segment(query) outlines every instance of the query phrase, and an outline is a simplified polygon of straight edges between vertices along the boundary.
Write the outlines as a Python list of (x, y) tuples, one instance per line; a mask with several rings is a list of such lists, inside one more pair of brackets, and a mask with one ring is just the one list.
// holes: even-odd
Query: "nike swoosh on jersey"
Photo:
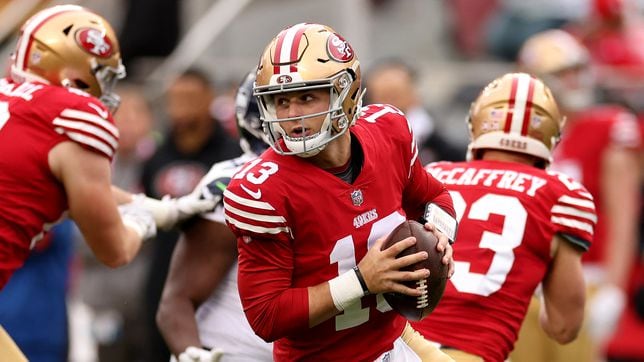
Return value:
[(260, 199), (262, 195), (261, 190), (258, 189), (257, 191), (252, 191), (246, 187), (242, 184), (240, 184), (241, 188), (252, 197), (255, 199)]

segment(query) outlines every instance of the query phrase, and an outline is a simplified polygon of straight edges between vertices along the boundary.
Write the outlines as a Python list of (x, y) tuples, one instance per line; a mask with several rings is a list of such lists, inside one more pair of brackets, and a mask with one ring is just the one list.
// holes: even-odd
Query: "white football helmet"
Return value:
[(117, 81), (125, 77), (126, 72), (121, 60), (120, 50), (118, 40), (110, 24), (102, 17), (80, 6), (72, 5), (59, 5), (42, 10), (34, 15), (23, 25), (15, 50), (12, 55), (11, 76), (16, 82), (35, 81), (79, 89), (99, 98), (106, 107), (113, 111), (117, 108), (121, 99), (112, 91)]
[[(282, 30), (267, 46), (260, 60), (254, 89), (254, 93), (258, 97), (265, 132), (268, 136), (268, 142), (278, 154), (312, 157), (325, 148), (328, 143), (345, 133), (358, 117), (362, 99), (360, 64), (352, 48), (346, 40), (329, 27), (318, 24), (301, 23)], [(330, 93), (330, 103), (327, 111), (302, 117), (278, 119), (273, 98), (276, 94), (313, 89), (328, 89)], [(303, 137), (292, 138), (287, 135), (280, 123), (320, 116), (327, 114), (319, 133)]]

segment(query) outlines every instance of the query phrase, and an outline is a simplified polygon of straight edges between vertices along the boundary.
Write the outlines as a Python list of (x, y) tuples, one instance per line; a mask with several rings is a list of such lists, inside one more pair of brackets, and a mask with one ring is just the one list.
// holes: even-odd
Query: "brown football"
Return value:
[(392, 231), (383, 245), (383, 250), (401, 240), (411, 236), (415, 237), (417, 241), (414, 245), (404, 250), (398, 254), (397, 258), (423, 251), (428, 252), (428, 258), (420, 262), (408, 266), (400, 270), (411, 271), (425, 268), (430, 271), (429, 277), (416, 281), (404, 282), (408, 287), (422, 289), (424, 292), (419, 298), (398, 293), (384, 293), (384, 297), (391, 307), (409, 320), (418, 321), (430, 314), (438, 304), (443, 294), (447, 282), (448, 266), (441, 262), (445, 252), (437, 252), (436, 247), (438, 240), (433, 233), (425, 229), (423, 225), (413, 220), (407, 220)]

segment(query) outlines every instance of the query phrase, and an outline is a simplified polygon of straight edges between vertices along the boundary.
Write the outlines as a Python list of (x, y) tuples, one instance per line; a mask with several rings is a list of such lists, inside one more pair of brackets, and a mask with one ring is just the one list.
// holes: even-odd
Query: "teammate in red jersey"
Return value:
[(584, 283), (580, 255), (590, 246), (597, 217), (592, 197), (581, 184), (562, 174), (545, 170), (564, 120), (550, 91), (540, 80), (524, 73), (509, 73), (495, 80), (486, 87), (472, 105), (469, 113), (471, 162), (428, 164), (427, 170), (446, 185), (452, 197), (459, 224), (455, 247), (455, 274), (448, 284), (439, 306), (427, 318), (412, 325), (429, 340), (440, 343), (443, 350), (457, 360), (471, 358), (489, 361), (504, 361), (512, 349), (534, 291), (542, 281), (544, 307), (541, 311), (541, 327), (551, 338), (561, 343), (567, 343), (575, 338), (583, 320), (584, 302)]
[(641, 145), (640, 134), (635, 116), (624, 107), (608, 104), (598, 104), (588, 54), (582, 44), (566, 32), (559, 30), (551, 30), (533, 35), (520, 50), (519, 67), (539, 76), (549, 84), (561, 107), (561, 111), (567, 118), (561, 141), (553, 154), (552, 169), (566, 173), (585, 186), (596, 201), (598, 220), (592, 249), (582, 258), (588, 288), (587, 321), (577, 341), (567, 346), (557, 346), (530, 330), (536, 330), (536, 316), (527, 318), (513, 357), (533, 358), (537, 349), (548, 360), (580, 360), (597, 359), (596, 354), (613, 332), (620, 314), (627, 305), (627, 289), (629, 276), (637, 259), (638, 240), (637, 235), (640, 196), (638, 179), (639, 155)]
[[(443, 185), (425, 172), (417, 158), (418, 152), (408, 123), (400, 111), (388, 105), (373, 105), (361, 110), (360, 65), (349, 43), (327, 26), (316, 24), (297, 24), (282, 31), (270, 42), (261, 58), (254, 88), (271, 148), (237, 172), (224, 193), (225, 219), (237, 237), (239, 254), (239, 291), (246, 316), (255, 333), (267, 341), (275, 340), (273, 353), (275, 360), (360, 360), (450, 360), (411, 329), (402, 316), (389, 309), (380, 293), (393, 291), (418, 296), (418, 291), (399, 283), (404, 280), (416, 280), (428, 275), (428, 270), (405, 272), (398, 270), (428, 256), (424, 251), (396, 260), (395, 255), (415, 242), (414, 238), (404, 239), (387, 250), (380, 250), (385, 236), (404, 220), (421, 218), (426, 204), (432, 202), (453, 214), (451, 199)], [(434, 231), (441, 241), (436, 249), (447, 251), (443, 262), (451, 266), (452, 251), (444, 234)]]
[[(30, 251), (49, 229), (68, 212), (80, 229), (85, 239), (99, 260), (109, 266), (116, 267), (129, 262), (136, 254), (143, 239), (156, 233), (155, 214), (136, 202), (117, 207), (116, 199), (112, 194), (110, 180), (110, 162), (118, 145), (118, 133), (110, 113), (118, 104), (118, 97), (111, 91), (117, 81), (125, 76), (117, 39), (111, 26), (100, 16), (82, 7), (71, 5), (62, 5), (45, 9), (32, 16), (23, 26), (12, 59), (10, 77), (0, 79), (0, 290), (13, 272), (23, 264)], [(23, 358), (5, 337), (0, 326), (0, 360), (18, 361)], [(163, 211), (173, 211), (166, 207)]]

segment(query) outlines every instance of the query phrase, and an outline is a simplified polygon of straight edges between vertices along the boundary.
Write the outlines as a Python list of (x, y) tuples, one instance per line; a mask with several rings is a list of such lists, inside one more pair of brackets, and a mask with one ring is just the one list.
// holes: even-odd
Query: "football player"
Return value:
[[(361, 109), (362, 95), (360, 65), (354, 50), (344, 38), (326, 25), (301, 23), (284, 29), (269, 43), (260, 59), (254, 91), (271, 148), (236, 172), (223, 196), (226, 221), (237, 237), (239, 291), (246, 316), (255, 333), (267, 341), (274, 341), (273, 356), (275, 360), (420, 360), (451, 360), (410, 329), (404, 317), (386, 308), (381, 292), (397, 292), (418, 297), (420, 290), (404, 286), (401, 282), (417, 280), (428, 276), (428, 270), (404, 271), (399, 270), (427, 257), (426, 251), (395, 259), (396, 254), (415, 243), (415, 238), (407, 238), (382, 251), (385, 236), (404, 220), (420, 218), (427, 203), (435, 203), (453, 215), (451, 199), (443, 185), (425, 172), (417, 158), (418, 152), (409, 124), (400, 111), (389, 105), (373, 105)], [(445, 234), (433, 231), (439, 239), (437, 251), (447, 251), (442, 262), (451, 267), (452, 251)], [(434, 231), (434, 226), (428, 223), (425, 227)]]
[(540, 317), (541, 326), (548, 336), (560, 343), (568, 343), (575, 338), (583, 320), (584, 304), (584, 281), (581, 263), (582, 253), (590, 247), (597, 218), (593, 198), (583, 186), (564, 174), (546, 170), (564, 121), (552, 94), (542, 81), (526, 73), (509, 73), (493, 81), (485, 87), (470, 108), (468, 121), (470, 129), (470, 161), (457, 163), (441, 162), (427, 165), (425, 169), (446, 185), (452, 197), (459, 222), (455, 246), (455, 274), (448, 283), (440, 304), (428, 317), (412, 325), (428, 339), (439, 343), (442, 349), (456, 360), (504, 361), (512, 349), (533, 294), (539, 283), (543, 283), (540, 293), (544, 302)]
[(536, 314), (528, 317), (513, 358), (534, 356), (536, 341), (542, 340), (539, 349), (547, 360), (576, 360), (597, 359), (588, 353), (597, 353), (597, 347), (601, 347), (611, 335), (621, 314), (627, 303), (626, 293), (629, 277), (634, 264), (638, 259), (638, 228), (640, 196), (638, 174), (641, 145), (640, 134), (635, 116), (625, 108), (612, 104), (597, 104), (589, 56), (582, 44), (563, 30), (550, 30), (535, 35), (528, 39), (520, 51), (519, 67), (540, 77), (551, 87), (567, 120), (561, 141), (554, 153), (552, 168), (565, 173), (584, 185), (596, 201), (598, 221), (592, 247), (582, 260), (588, 288), (588, 310), (586, 327), (578, 340), (570, 346), (560, 347), (544, 339), (542, 335), (534, 332), (537, 321)]
[(243, 156), (215, 164), (195, 190), (205, 198), (214, 200), (218, 205), (214, 211), (202, 214), (200, 218), (185, 226), (175, 249), (157, 314), (157, 323), (171, 351), (180, 362), (201, 362), (228, 361), (272, 361), (272, 346), (255, 335), (245, 318), (237, 289), (237, 253), (235, 236), (225, 224), (221, 197), (232, 176), (248, 161), (254, 159), (268, 147), (263, 131), (256, 99), (253, 95), (253, 84), (255, 80), (255, 71), (251, 71), (243, 80), (236, 94), (236, 117)]
[[(80, 6), (62, 5), (45, 9), (35, 14), (24, 24), (12, 57), (10, 76), (0, 79), (0, 288), (5, 285), (12, 273), (23, 264), (30, 251), (50, 228), (67, 213), (75, 221), (97, 258), (109, 267), (117, 267), (130, 261), (136, 254), (143, 239), (153, 236), (156, 231), (154, 214), (135, 202), (120, 206), (120, 216), (116, 197), (111, 193), (110, 176), (110, 162), (118, 145), (118, 133), (111, 114), (118, 105), (118, 97), (112, 90), (118, 80), (125, 77), (117, 38), (110, 24), (100, 16)], [(175, 200), (166, 200), (157, 207), (165, 216), (177, 218), (194, 204), (209, 207), (211, 202), (185, 199), (181, 213)], [(9, 346), (10, 339), (0, 337), (0, 360), (20, 360), (18, 356), (5, 357), (4, 352), (16, 350)]]

